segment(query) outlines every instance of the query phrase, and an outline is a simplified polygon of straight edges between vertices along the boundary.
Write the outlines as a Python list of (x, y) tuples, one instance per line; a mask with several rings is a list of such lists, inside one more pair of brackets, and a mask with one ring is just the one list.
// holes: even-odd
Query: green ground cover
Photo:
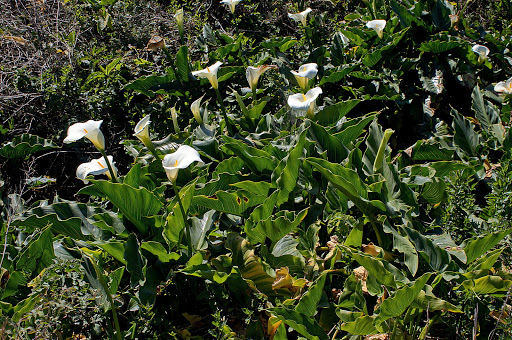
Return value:
[(512, 285), (510, 235), (512, 231), (511, 107), (512, 75), (511, 4), (507, 1), (378, 0), (350, 1), (212, 1), (51, 0), (26, 2), (7, 1), (0, 18), (0, 176), (1, 218), (0, 303), (1, 339), (509, 339), (512, 335), (510, 291)]

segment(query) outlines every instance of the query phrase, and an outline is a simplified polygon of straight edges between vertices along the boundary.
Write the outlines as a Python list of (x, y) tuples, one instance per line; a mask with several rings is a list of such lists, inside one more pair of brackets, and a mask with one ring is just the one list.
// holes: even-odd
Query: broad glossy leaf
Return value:
[(313, 317), (316, 313), (318, 304), (324, 292), (324, 287), (328, 271), (323, 271), (314, 283), (301, 298), (296, 306), (295, 311), (304, 314), (309, 317)]
[(466, 240), (464, 242), (461, 246), (463, 247), (465, 252), (467, 256), (467, 263), (469, 264), (486, 253), (488, 251), (496, 245), (508, 235), (512, 233), (512, 228), (510, 228), (505, 230), (488, 234), (483, 236), (480, 236)]
[(332, 163), (322, 159), (314, 158), (308, 158), (305, 160), (319, 171), (339, 190), (344, 194), (367, 216), (371, 216), (379, 211), (385, 212), (386, 209), (383, 203), (379, 201), (368, 201), (368, 195), (369, 189), (356, 172), (341, 165)]
[(411, 304), (410, 307), (422, 310), (435, 311), (439, 310), (444, 311), (448, 311), (458, 313), (463, 313), (459, 308), (448, 302), (435, 296), (426, 294), (424, 291), (420, 291)]
[(139, 78), (132, 82), (128, 84), (123, 88), (126, 90), (133, 90), (141, 93), (149, 97), (155, 96), (156, 92), (160, 90), (164, 90), (168, 91), (172, 90), (176, 90), (180, 88), (180, 84), (176, 81), (176, 77), (173, 73), (169, 73), (164, 76), (159, 76), (155, 75), (147, 76)]
[(276, 160), (268, 153), (265, 151), (248, 145), (243, 142), (226, 136), (222, 136), (225, 142), (222, 148), (226, 148), (242, 159), (251, 171), (258, 173), (266, 172), (274, 170), (277, 164)]
[(436, 271), (444, 271), (448, 266), (451, 261), (450, 255), (443, 249), (438, 246), (433, 242), (429, 239), (424, 236), (417, 231), (413, 229), (403, 226), (402, 229), (407, 234), (409, 238), (415, 245), (417, 251), (423, 253), (425, 257), (425, 260), (432, 269)]
[(280, 188), (277, 205), (280, 205), (288, 200), (289, 196), (293, 191), (297, 185), (297, 181), (299, 177), (299, 171), (302, 161), (301, 159), (303, 155), (305, 142), (306, 131), (303, 131), (299, 137), (299, 139), (296, 145), (285, 159), (280, 163), (285, 163), (284, 167), (279, 173), (277, 168), (272, 175), (272, 178), (277, 178), (276, 183)]
[(104, 213), (104, 209), (83, 203), (69, 202), (61, 202), (45, 206), (36, 207), (26, 212), (22, 215), (16, 218), (13, 222), (14, 225), (26, 228), (25, 230), (30, 231), (36, 228), (43, 228), (49, 225), (53, 233), (70, 237), (79, 240), (101, 239), (102, 235), (102, 231), (97, 226), (93, 224), (93, 216), (97, 214)]
[(34, 153), (45, 150), (49, 150), (59, 148), (58, 146), (54, 144), (51, 140), (42, 138), (38, 136), (29, 134), (23, 134), (14, 137), (11, 141), (3, 144), (0, 148), (0, 157), (7, 158), (7, 159), (24, 158)]
[[(340, 132), (333, 134), (342, 144), (346, 146), (350, 144), (355, 142), (356, 139), (360, 137), (361, 134), (365, 131), (365, 127), (376, 118), (375, 114), (361, 118), (357, 118), (348, 122), (355, 122), (355, 123), (345, 128)], [(343, 127), (344, 127), (348, 124), (344, 124)]]
[(195, 189), (196, 179), (184, 187), (179, 191), (179, 195), (184, 210), (185, 216), (183, 216), (179, 203), (176, 197), (173, 200), (167, 210), (171, 212), (167, 217), (163, 230), (163, 235), (170, 248), (173, 248), (180, 240), (180, 234), (185, 228), (185, 220), (188, 218), (187, 214), (193, 198)]
[(483, 95), (478, 85), (473, 89), (472, 96), (472, 108), (475, 113), (476, 117), (483, 128), (485, 130), (490, 134), (492, 125), (500, 123), (500, 119), (498, 111), (494, 109), (490, 103), (485, 101)]
[(167, 249), (161, 243), (154, 241), (149, 241), (145, 242), (142, 242), (140, 248), (154, 255), (158, 258), (158, 260), (165, 263), (169, 262), (173, 260), (178, 260), (181, 256), (177, 253), (169, 253)]
[(50, 228), (45, 228), (40, 234), (35, 236), (33, 240), (21, 251), (15, 265), (17, 271), (21, 271), (25, 273), (26, 276), (31, 277), (38, 275), (41, 271), (52, 263), (55, 257), (53, 245), (52, 233)]
[(368, 270), (369, 274), (373, 275), (378, 282), (385, 286), (395, 288), (397, 287), (394, 274), (387, 269), (383, 264), (384, 260), (379, 258), (376, 258), (372, 256), (361, 253), (357, 253), (349, 250), (349, 254), (362, 266)]
[(315, 340), (328, 340), (329, 338), (327, 334), (320, 326), (315, 320), (303, 314), (296, 311), (281, 307), (269, 308), (270, 312), (300, 334), (304, 336), (308, 339)]
[(246, 228), (246, 231), (252, 243), (263, 243), (267, 237), (274, 243), (289, 233), (294, 231), (307, 215), (309, 209), (305, 209), (296, 214), (294, 212), (282, 211), (256, 223), (254, 228), (250, 229)]
[(338, 122), (342, 118), (346, 115), (355, 107), (356, 107), (360, 100), (352, 99), (354, 100), (350, 100), (336, 103), (335, 105), (328, 106), (316, 113), (313, 119), (315, 121), (322, 126), (326, 126), (334, 124)]
[(312, 121), (308, 129), (308, 136), (312, 141), (316, 142), (314, 146), (318, 149), (319, 153), (326, 151), (328, 160), (336, 163), (340, 163), (347, 158), (349, 153), (346, 147), (335, 137), (325, 129), (321, 126), (313, 122)]
[(384, 300), (379, 307), (379, 313), (375, 321), (379, 325), (391, 318), (402, 315), (422, 290), (432, 273), (425, 273), (412, 284), (413, 285), (403, 287), (397, 290), (394, 295)]
[(441, 53), (448, 51), (455, 48), (463, 47), (462, 43), (458, 41), (443, 41), (435, 40), (433, 41), (423, 42), (419, 48), (419, 51), (424, 52), (430, 52), (438, 54)]
[(272, 285), (276, 279), (266, 272), (259, 257), (255, 255), (253, 247), (241, 236), (235, 233), (230, 233), (227, 238), (226, 243), (226, 247), (232, 251), (232, 258), (233, 265), (238, 266), (241, 274), (251, 287), (268, 296), (289, 296), (292, 294), (286, 289), (273, 290)]
[(177, 75), (178, 78), (181, 83), (187, 82), (189, 80), (189, 76), (190, 70), (188, 56), (188, 48), (186, 45), (182, 45), (176, 55), (176, 59), (175, 64)]
[(194, 249), (199, 250), (206, 249), (208, 246), (206, 237), (208, 233), (212, 228), (215, 221), (214, 218), (215, 210), (210, 210), (204, 214), (202, 218), (200, 219), (194, 216), (190, 220), (191, 224), (190, 227), (190, 231), (192, 243)]
[(247, 209), (262, 203), (269, 197), (265, 196), (262, 196), (251, 193), (244, 190), (238, 190), (235, 192), (217, 191), (216, 193), (210, 196), (198, 195), (194, 196), (192, 202), (192, 208), (196, 211), (202, 210), (200, 211), (209, 210), (214, 210), (239, 216), (244, 215)]
[(491, 275), (487, 275), (473, 280), (465, 280), (457, 289), (463, 289), (469, 292), (479, 294), (491, 294), (499, 292), (506, 292), (512, 284), (512, 280), (506, 280), (498, 276)]
[(124, 254), (124, 259), (126, 262), (126, 267), (127, 271), (131, 274), (130, 279), (132, 287), (135, 287), (139, 285), (143, 285), (146, 280), (145, 273), (146, 275), (146, 265), (147, 261), (145, 257), (140, 253), (140, 247), (137, 238), (134, 234), (130, 234), (126, 243), (126, 246)]
[(455, 131), (454, 138), (454, 144), (458, 146), (463, 153), (470, 157), (477, 157), (478, 153), (477, 151), (480, 146), (480, 137), (478, 133), (474, 129), (474, 125), (470, 121), (458, 114), (456, 110), (452, 109), (450, 114), (454, 117), (452, 125)]
[(355, 321), (343, 323), (339, 329), (353, 335), (367, 335), (380, 333), (378, 329), (375, 326), (375, 320), (376, 316), (365, 315), (358, 318)]
[(157, 214), (161, 209), (163, 205), (161, 201), (151, 192), (145, 188), (137, 189), (125, 184), (117, 183), (112, 183), (108, 181), (98, 180), (91, 180), (94, 188), (102, 192), (123, 214), (128, 220), (133, 223), (142, 234), (146, 234), (148, 231), (151, 225), (147, 218)]
[(326, 83), (337, 83), (344, 79), (349, 74), (357, 68), (359, 67), (358, 63), (353, 65), (344, 65), (341, 70), (332, 72), (332, 73), (327, 76), (322, 77), (320, 81), (320, 86)]

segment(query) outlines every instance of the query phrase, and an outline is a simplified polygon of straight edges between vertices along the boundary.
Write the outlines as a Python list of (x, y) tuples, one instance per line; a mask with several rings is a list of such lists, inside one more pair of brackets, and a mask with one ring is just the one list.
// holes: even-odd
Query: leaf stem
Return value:
[(185, 212), (178, 189), (175, 183), (173, 181), (173, 188), (177, 199), (179, 204), (185, 226), (186, 233), (187, 237), (187, 242), (189, 257), (192, 257), (193, 250), (192, 246), (191, 235), (189, 226)]

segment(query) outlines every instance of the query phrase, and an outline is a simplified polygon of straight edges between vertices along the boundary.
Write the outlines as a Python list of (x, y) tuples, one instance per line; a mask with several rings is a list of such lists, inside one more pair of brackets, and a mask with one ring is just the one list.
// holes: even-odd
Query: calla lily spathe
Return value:
[(278, 68), (274, 65), (262, 65), (257, 67), (249, 66), (246, 71), (246, 77), (252, 92), (254, 93), (256, 90), (259, 79), (259, 78), (266, 70), (270, 69), (274, 69)]
[(184, 10), (182, 9), (178, 9), (180, 10), (177, 10), (174, 16), (174, 18), (176, 21), (178, 28), (179, 33), (181, 38), (183, 38), (184, 26)]
[(233, 13), (234, 13), (236, 5), (243, 0), (222, 0), (221, 3), (226, 4), (229, 8), (232, 14)]
[(164, 158), (162, 162), (163, 167), (169, 180), (173, 183), (175, 183), (178, 175), (178, 171), (187, 167), (194, 162), (202, 162), (199, 153), (193, 148), (187, 145), (181, 145), (175, 152), (171, 154), (167, 154)]
[(308, 85), (309, 79), (313, 78), (317, 75), (318, 71), (318, 65), (315, 63), (309, 63), (303, 65), (299, 67), (298, 71), (294, 71), (292, 70), (291, 72), (294, 76), (303, 92), (306, 92), (308, 89)]
[(315, 106), (315, 102), (318, 96), (323, 92), (320, 87), (316, 87), (308, 91), (305, 95), (301, 93), (290, 95), (288, 98), (288, 104), (292, 109), (300, 111), (305, 111), (309, 117), (313, 116)]
[(485, 61), (488, 57), (488, 55), (490, 51), (486, 46), (480, 45), (477, 44), (472, 47), (472, 51), (478, 55), (478, 62), (481, 63)]
[(217, 74), (218, 70), (223, 63), (221, 62), (216, 62), (216, 63), (204, 69), (192, 72), (192, 75), (196, 76), (199, 78), (207, 78), (210, 82), (213, 88), (214, 89), (218, 89), (218, 83)]
[(104, 136), (100, 129), (100, 126), (103, 121), (102, 120), (98, 121), (90, 120), (84, 123), (76, 123), (72, 125), (68, 128), (67, 135), (63, 142), (67, 144), (74, 142), (84, 137), (88, 139), (101, 151), (105, 150), (105, 143)]
[(203, 94), (203, 96), (199, 98), (192, 103), (190, 107), (192, 113), (198, 124), (202, 124), (203, 122), (203, 117), (202, 117), (200, 112), (201, 110), (201, 102), (204, 96)]
[(379, 37), (380, 38), (384, 37), (383, 36), (383, 31), (386, 25), (386, 20), (374, 20), (370, 21), (365, 25), (369, 28), (374, 29)]
[(295, 14), (289, 13), (288, 14), (289, 18), (293, 19), (294, 21), (301, 22), (303, 26), (306, 26), (307, 24), (306, 18), (309, 13), (312, 12), (312, 9), (308, 7), (307, 9), (301, 12)]
[[(106, 162), (104, 157), (97, 158), (99, 159), (94, 159), (87, 163), (83, 163), (79, 165), (76, 171), (76, 177), (83, 181), (86, 185), (89, 181), (85, 179), (89, 175), (97, 175), (104, 174), (111, 178), (107, 163)], [(117, 169), (114, 164), (113, 157), (109, 155), (107, 158), (111, 165), (116, 176), (117, 174)]]
[(495, 91), (500, 93), (511, 94), (512, 94), (512, 78), (510, 78), (506, 81), (503, 81), (496, 84), (494, 88)]
[(340, 32), (338, 33), (340, 37), (342, 42), (345, 46), (349, 44), (350, 41), (348, 37), (347, 37), (342, 33)]
[(143, 144), (147, 146), (148, 143), (151, 143), (151, 140), (149, 134), (150, 115), (148, 114), (143, 118), (139, 121), (135, 127), (133, 135), (137, 137)]

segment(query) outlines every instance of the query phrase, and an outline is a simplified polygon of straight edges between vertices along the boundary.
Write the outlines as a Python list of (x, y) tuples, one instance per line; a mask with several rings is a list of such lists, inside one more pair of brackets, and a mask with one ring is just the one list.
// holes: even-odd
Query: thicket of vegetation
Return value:
[(0, 306), (0, 339), (509, 339), (512, 335), (510, 291), (512, 284), (510, 236), (512, 232), (512, 134), (510, 130), (512, 87), (512, 5), (507, 1), (382, 0), (282, 1), (244, 1), (68, 0), (24, 1), (8, 0), (0, 13), (0, 207), (1, 211)]

